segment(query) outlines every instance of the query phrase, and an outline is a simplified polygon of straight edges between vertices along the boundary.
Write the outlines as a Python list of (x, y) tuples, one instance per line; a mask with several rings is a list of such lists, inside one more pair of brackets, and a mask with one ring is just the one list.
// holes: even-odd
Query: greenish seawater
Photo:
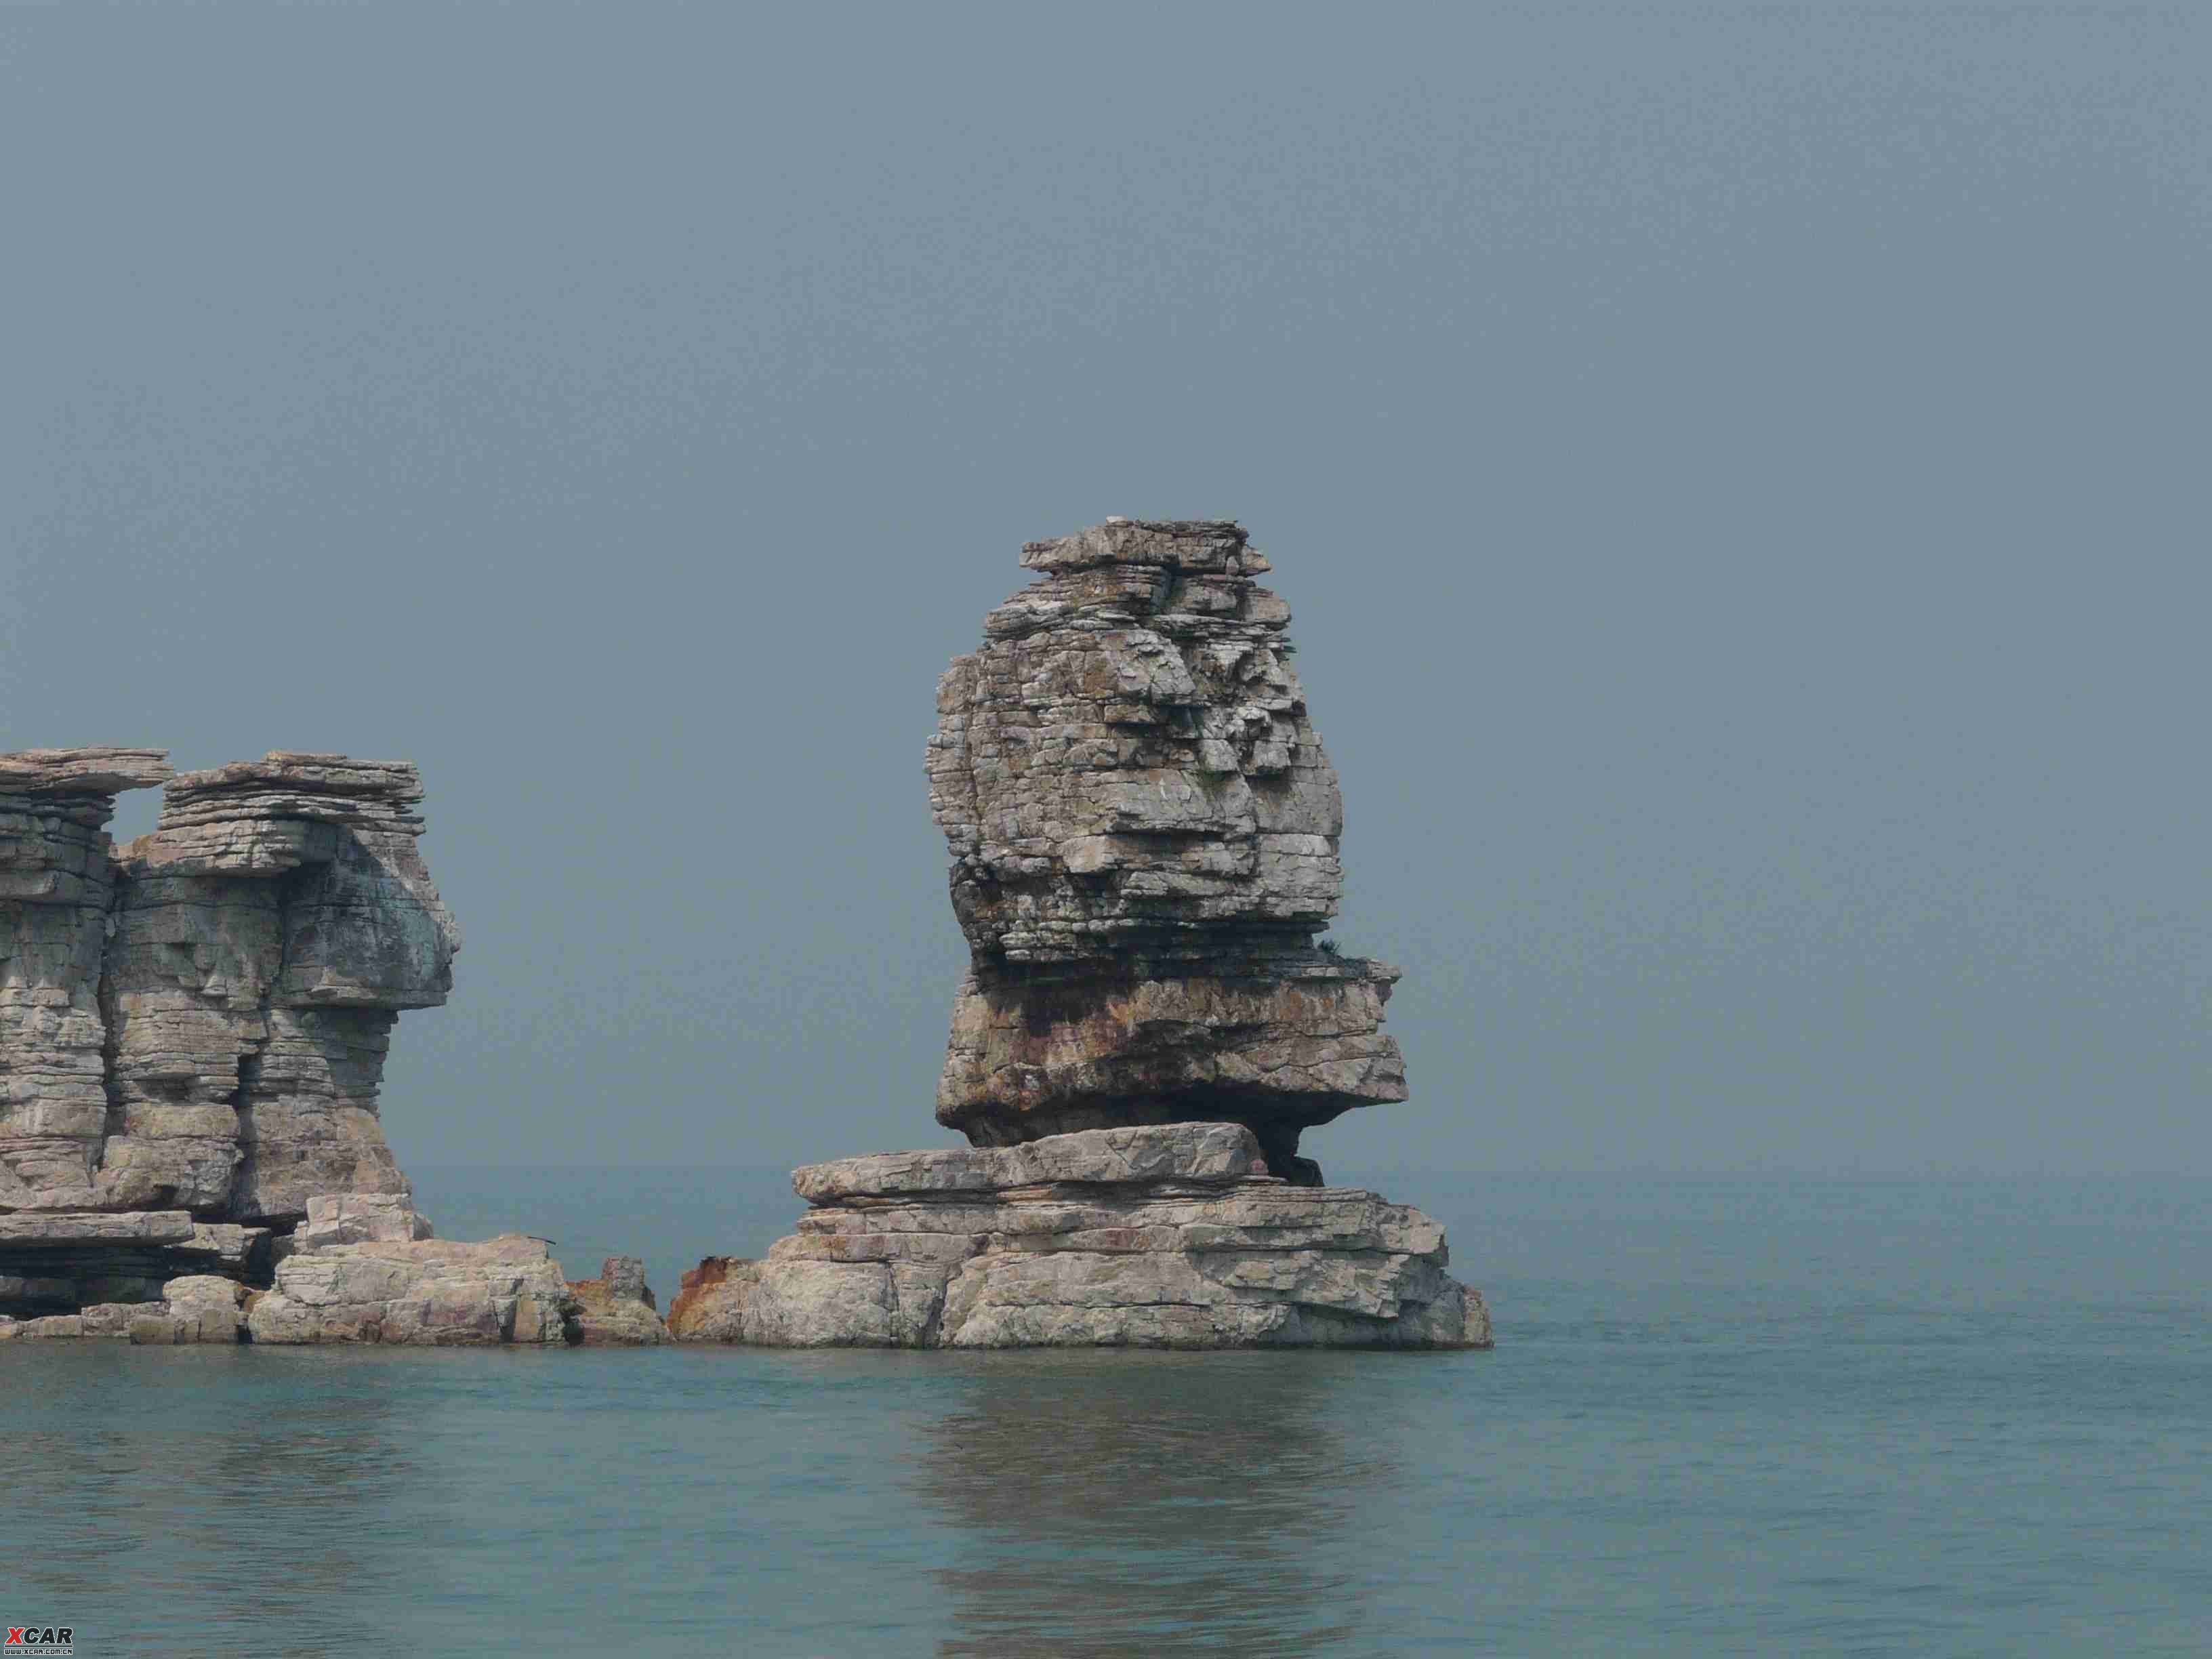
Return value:
[[(2212, 1183), (2182, 1182), (1834, 1182), (1440, 1176), (1376, 1178), (1451, 1225), (1456, 1269), (1489, 1291), (1501, 1346), (1484, 1354), (956, 1354), (137, 1349), (106, 1343), (0, 1346), (0, 1415), (15, 1473), (3, 1550), (6, 1622), (74, 1625), (77, 1652), (1120, 1655), (1554, 1653), (2200, 1654), (2212, 1649)], [(673, 1262), (709, 1244), (757, 1251), (797, 1207), (771, 1171), (417, 1171), (419, 1198), (450, 1237), (528, 1221), (557, 1235), (572, 1275), (620, 1247), (647, 1256), (665, 1298)]]

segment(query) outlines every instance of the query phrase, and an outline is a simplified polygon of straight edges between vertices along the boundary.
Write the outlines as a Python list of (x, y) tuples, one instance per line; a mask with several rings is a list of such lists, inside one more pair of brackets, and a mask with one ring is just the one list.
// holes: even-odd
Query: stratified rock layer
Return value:
[(675, 1340), (793, 1346), (988, 1347), (1100, 1346), (1208, 1348), (1267, 1346), (1483, 1347), (1492, 1340), (1480, 1295), (1449, 1277), (1443, 1230), (1419, 1212), (1358, 1189), (1296, 1187), (1269, 1175), (1255, 1137), (1241, 1124), (1184, 1123), (1067, 1133), (1003, 1149), (938, 1150), (854, 1158), (800, 1169), (793, 1187), (813, 1207), (762, 1261), (709, 1258), (687, 1276), (667, 1320)]
[(956, 1002), (936, 1115), (971, 1146), (842, 1159), (794, 1172), (811, 1212), (761, 1261), (709, 1256), (685, 1277), (666, 1321), (674, 1340), (792, 1346), (1012, 1347), (1040, 1346), (1487, 1347), (1492, 1334), (1480, 1295), (1448, 1276), (1443, 1230), (1424, 1215), (1361, 1190), (1330, 1188), (1297, 1150), (1300, 1133), (1357, 1106), (1406, 1097), (1403, 1062), (1380, 1024), (1396, 970), (1316, 943), (1340, 896), (1339, 789), (1288, 665), (1287, 608), (1251, 579), (1268, 568), (1233, 522), (1115, 521), (1023, 553), (1041, 579), (986, 619), (987, 643), (944, 676), (929, 758), (933, 808), (952, 854), (951, 896), (972, 959)]
[(1300, 1132), (1358, 1106), (1406, 1097), (1404, 1064), (1380, 1024), (1396, 969), (1316, 946), (1341, 896), (1341, 798), (1289, 662), (1288, 606), (1252, 579), (1270, 567), (1233, 522), (1112, 520), (1071, 537), (1029, 545), (1021, 559), (1040, 579), (985, 619), (986, 643), (943, 677), (929, 763), (933, 808), (952, 854), (951, 901), (970, 947), (972, 970), (956, 1000), (936, 1115), (979, 1145), (1006, 1145), (1089, 1127), (1194, 1121), (1243, 1122), (1255, 1131), (1275, 1173), (1317, 1183), (1320, 1170), (1297, 1156)]
[(0, 756), (0, 1210), (151, 1206), (106, 1203), (95, 1186), (110, 1120), (106, 1064), (107, 1030), (100, 1004), (108, 921), (117, 884), (106, 825), (119, 791), (157, 784), (172, 775), (161, 750), (104, 748), (33, 751)]
[(279, 751), (263, 759), (179, 776), (168, 787), (155, 832), (124, 848), (106, 1000), (113, 1054), (104, 1183), (127, 1201), (176, 1203), (244, 1218), (297, 1218), (313, 1194), (403, 1190), (377, 1116), (379, 1081), (398, 1011), (444, 1002), (459, 935), (418, 855), (420, 781), (413, 765)]
[[(149, 1300), (176, 1269), (143, 1239), (91, 1240), (84, 1217), (114, 1212), (289, 1229), (318, 1194), (404, 1191), (378, 1117), (378, 1085), (397, 1012), (444, 1001), (459, 935), (419, 857), (421, 781), (412, 765), (290, 751), (173, 778), (161, 750), (78, 748), (0, 756), (0, 1314), (75, 1297), (77, 1304)], [(167, 781), (156, 830), (116, 853), (105, 830), (117, 791)], [(10, 1294), (13, 1281), (39, 1281), (34, 1293)], [(114, 1280), (143, 1292), (107, 1297)]]
[(320, 1196), (312, 1202), (307, 1224), (289, 1241), (299, 1245), (277, 1264), (272, 1289), (253, 1299), (244, 1316), (244, 1331), (252, 1342), (277, 1345), (379, 1343), (413, 1346), (562, 1346), (578, 1340), (578, 1304), (544, 1239), (510, 1233), (480, 1243), (439, 1240), (404, 1197), (377, 1194)]

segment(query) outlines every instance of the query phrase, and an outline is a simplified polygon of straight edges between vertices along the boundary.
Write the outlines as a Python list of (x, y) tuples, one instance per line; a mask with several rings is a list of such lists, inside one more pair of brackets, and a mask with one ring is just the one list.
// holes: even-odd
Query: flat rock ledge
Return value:
[[(318, 1195), (307, 1200), (307, 1220), (289, 1236), (270, 1239), (264, 1230), (200, 1224), (183, 1212), (41, 1218), (40, 1243), (54, 1255), (81, 1244), (150, 1246), (166, 1253), (143, 1278), (120, 1282), (134, 1297), (28, 1318), (0, 1316), (0, 1341), (112, 1337), (148, 1346), (255, 1343), (288, 1346), (335, 1343), (444, 1346), (648, 1345), (669, 1340), (636, 1258), (608, 1258), (599, 1279), (567, 1283), (545, 1238), (512, 1233), (476, 1243), (438, 1239), (408, 1194), (371, 1192)], [(68, 1280), (0, 1276), (0, 1293), (64, 1295), (75, 1288)]]
[(474, 1243), (437, 1239), (403, 1194), (349, 1194), (310, 1200), (307, 1222), (289, 1242), (294, 1248), (277, 1262), (271, 1289), (253, 1299), (243, 1319), (246, 1340), (264, 1344), (384, 1343), (411, 1346), (563, 1346), (580, 1340), (575, 1326), (580, 1309), (545, 1239), (514, 1233)]
[(1492, 1346), (1490, 1319), (1479, 1291), (1449, 1277), (1443, 1228), (1421, 1212), (1358, 1188), (1293, 1186), (1269, 1174), (1253, 1132), (1240, 1124), (1188, 1122), (1067, 1133), (1013, 1146), (890, 1153), (807, 1166), (794, 1172), (794, 1188), (812, 1207), (763, 1261), (709, 1256), (687, 1274), (666, 1319), (673, 1340), (787, 1346), (956, 1347), (1132, 1346), (1194, 1349), (1274, 1346), (1469, 1348)]

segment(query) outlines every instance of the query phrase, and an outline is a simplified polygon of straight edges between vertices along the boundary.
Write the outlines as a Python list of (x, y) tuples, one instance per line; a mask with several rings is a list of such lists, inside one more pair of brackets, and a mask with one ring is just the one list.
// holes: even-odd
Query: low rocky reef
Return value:
[(685, 1276), (667, 1321), (674, 1340), (792, 1346), (959, 1348), (1097, 1346), (1188, 1348), (1270, 1346), (1487, 1347), (1491, 1323), (1479, 1292), (1449, 1277), (1443, 1229), (1423, 1213), (1361, 1189), (1294, 1185), (1269, 1173), (1255, 1134), (1242, 1124), (1180, 1123), (1069, 1133), (1007, 1147), (902, 1152), (811, 1165), (795, 1171), (793, 1187), (811, 1208), (763, 1261), (708, 1258)]
[(304, 1223), (287, 1237), (260, 1237), (225, 1255), (234, 1229), (211, 1230), (174, 1214), (125, 1218), (143, 1233), (178, 1234), (157, 1296), (88, 1304), (72, 1312), (0, 1320), (0, 1340), (109, 1337), (155, 1345), (252, 1342), (281, 1346), (336, 1343), (449, 1346), (646, 1345), (669, 1340), (636, 1258), (609, 1258), (598, 1279), (566, 1282), (545, 1239), (513, 1233), (476, 1243), (440, 1240), (405, 1194), (349, 1194), (311, 1198)]

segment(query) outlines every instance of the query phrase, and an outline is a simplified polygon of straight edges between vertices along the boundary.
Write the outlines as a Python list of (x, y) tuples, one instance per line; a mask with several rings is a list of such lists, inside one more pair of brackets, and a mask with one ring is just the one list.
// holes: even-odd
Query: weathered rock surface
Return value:
[(0, 1340), (78, 1339), (87, 1334), (82, 1317), (78, 1315), (55, 1315), (24, 1319), (0, 1316)]
[(1304, 1129), (1407, 1091), (1397, 1045), (1379, 1029), (1396, 970), (1317, 943), (1340, 897), (1341, 799), (1288, 662), (1287, 607), (1252, 580), (1269, 567), (1233, 522), (1116, 520), (1023, 552), (1039, 580), (985, 619), (986, 643), (943, 677), (928, 765), (933, 809), (953, 855), (950, 888), (972, 964), (956, 1000), (936, 1115), (971, 1146), (859, 1157), (796, 1170), (793, 1188), (813, 1208), (761, 1261), (710, 1256), (685, 1275), (667, 1320), (675, 1340), (782, 1346), (1488, 1346), (1491, 1326), (1480, 1294), (1448, 1276), (1443, 1231), (1426, 1217), (1361, 1190), (1329, 1188), (1297, 1146)]
[(107, 927), (118, 884), (106, 826), (118, 792), (161, 782), (172, 775), (161, 750), (89, 748), (0, 754), (0, 1211), (30, 1207), (76, 1209), (102, 1206), (94, 1186), (110, 1118), (105, 1057), (108, 1032), (100, 1003)]
[(430, 1221), (415, 1210), (410, 1193), (377, 1193), (324, 1194), (307, 1200), (305, 1221), (281, 1243), (280, 1257), (301, 1251), (356, 1243), (410, 1242), (434, 1237), (434, 1230)]
[(711, 1257), (686, 1276), (668, 1321), (675, 1339), (798, 1346), (1004, 1347), (1036, 1346), (1488, 1346), (1489, 1319), (1478, 1293), (1449, 1277), (1443, 1230), (1424, 1214), (1358, 1189), (1300, 1187), (1265, 1174), (1258, 1143), (1243, 1125), (1188, 1123), (1076, 1133), (1008, 1148), (882, 1155), (813, 1166), (795, 1172), (793, 1187), (815, 1206), (758, 1262)]
[(236, 1219), (296, 1219), (313, 1194), (404, 1190), (377, 1120), (378, 1085), (397, 1012), (444, 1001), (459, 935), (418, 855), (420, 781), (412, 765), (279, 751), (257, 761), (179, 775), (168, 785), (155, 831), (123, 848), (105, 1003), (111, 1030), (112, 1110), (97, 1182), (132, 1205), (170, 1203)]
[(666, 1323), (672, 1340), (740, 1343), (745, 1340), (745, 1320), (761, 1275), (761, 1263), (745, 1259), (711, 1255), (683, 1274), (678, 1291), (669, 1310)]
[(562, 1345), (581, 1338), (574, 1326), (580, 1308), (544, 1239), (510, 1233), (480, 1243), (438, 1240), (407, 1206), (375, 1202), (385, 1194), (345, 1194), (318, 1199), (305, 1244), (277, 1262), (273, 1288), (254, 1299), (245, 1321), (252, 1341), (282, 1345), (378, 1342), (418, 1346)]
[(655, 1299), (646, 1282), (642, 1261), (633, 1256), (606, 1257), (599, 1278), (570, 1282), (567, 1287), (577, 1304), (576, 1326), (578, 1340), (586, 1346), (650, 1346), (669, 1341), (669, 1331), (657, 1310)]
[(1289, 662), (1288, 606), (1252, 579), (1270, 567), (1233, 522), (1116, 520), (1023, 551), (1039, 580), (985, 619), (986, 642), (944, 676), (928, 763), (933, 808), (952, 854), (951, 899), (971, 951), (972, 972), (957, 996), (936, 1115), (977, 1144), (1002, 1146), (1090, 1127), (1187, 1121), (1242, 1122), (1253, 1130), (1276, 1174), (1318, 1184), (1320, 1170), (1297, 1157), (1299, 1133), (1354, 1107), (1407, 1097), (1403, 1060), (1380, 1023), (1397, 969), (1316, 946), (1341, 896), (1341, 798)]
[[(94, 748), (0, 755), (0, 1313), (158, 1299), (165, 1279), (192, 1268), (164, 1255), (201, 1227), (229, 1228), (229, 1239), (201, 1238), (196, 1253), (231, 1251), (221, 1273), (266, 1282), (266, 1232), (298, 1223), (315, 1194), (404, 1192), (378, 1119), (378, 1084), (397, 1012), (444, 1001), (459, 935), (418, 855), (420, 781), (412, 765), (290, 751), (173, 777), (161, 750)], [(167, 782), (157, 828), (117, 853), (105, 830), (117, 791)]]
[(167, 1283), (181, 1276), (216, 1275), (245, 1285), (265, 1283), (272, 1264), (272, 1235), (268, 1229), (198, 1221), (185, 1210), (161, 1212), (24, 1212), (0, 1215), (0, 1311), (19, 1316), (49, 1316), (89, 1310), (100, 1304), (156, 1304)]
[(87, 1305), (79, 1315), (82, 1336), (127, 1340), (134, 1320), (149, 1310), (144, 1304), (103, 1303)]
[(188, 1276), (170, 1280), (164, 1287), (161, 1304), (139, 1312), (128, 1322), (127, 1334), (132, 1344), (161, 1346), (205, 1343), (234, 1345), (244, 1340), (244, 1306), (253, 1293), (229, 1279), (210, 1276)]
[[(567, 1285), (545, 1240), (513, 1233), (478, 1243), (439, 1240), (405, 1194), (321, 1194), (308, 1200), (307, 1223), (276, 1243), (273, 1286), (267, 1231), (193, 1222), (187, 1213), (52, 1217), (79, 1242), (43, 1245), (51, 1253), (80, 1248), (82, 1239), (125, 1241), (167, 1252), (125, 1285), (131, 1295), (69, 1312), (21, 1318), (0, 1315), (0, 1340), (111, 1336), (143, 1345), (374, 1343), (436, 1346), (645, 1344), (668, 1340), (635, 1258), (609, 1258), (599, 1279)], [(59, 1279), (48, 1285), (14, 1285), (17, 1292), (67, 1304), (89, 1280)]]

